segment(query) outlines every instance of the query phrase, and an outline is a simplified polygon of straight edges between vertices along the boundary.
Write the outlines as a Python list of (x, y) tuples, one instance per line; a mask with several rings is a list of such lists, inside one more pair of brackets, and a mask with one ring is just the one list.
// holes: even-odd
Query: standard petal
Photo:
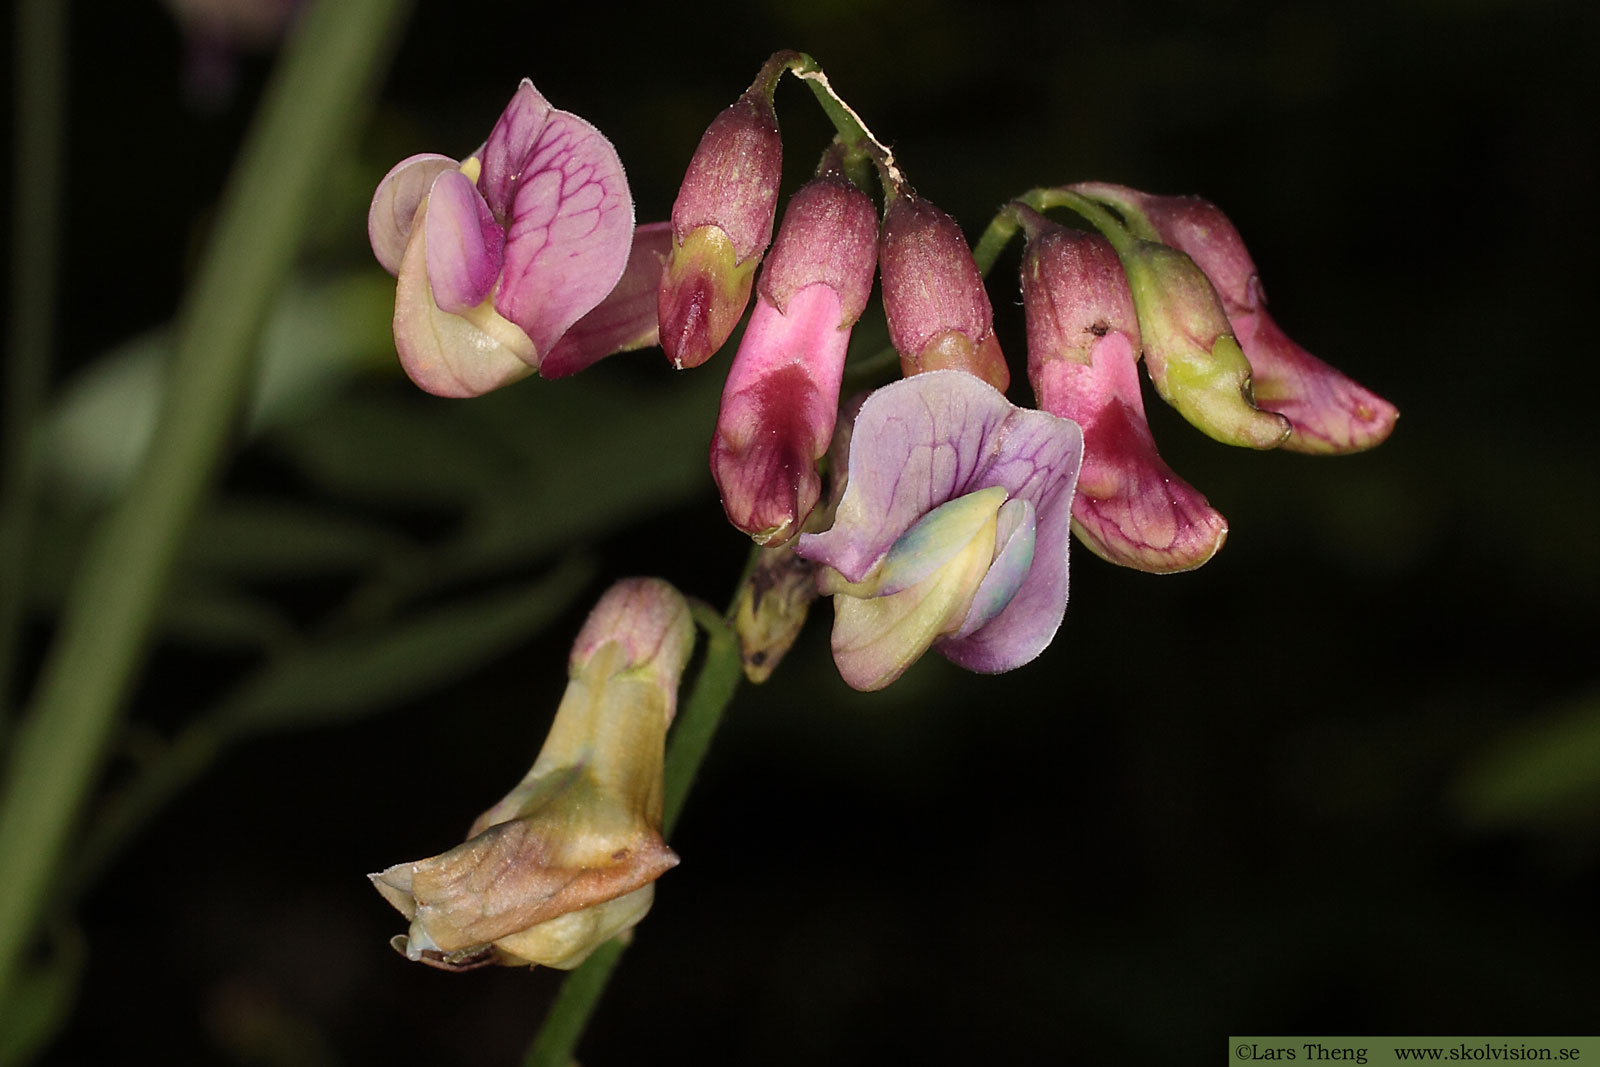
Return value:
[(610, 142), (589, 122), (564, 112), (552, 112), (541, 130), (519, 178), (511, 208), (502, 282), (494, 301), (499, 313), (525, 330), (540, 356), (549, 351), (566, 330), (601, 302), (616, 286), (628, 262), (634, 227), (633, 203), (620, 159)]
[(403, 367), (414, 382), (427, 392), (446, 397), (475, 397), (533, 372), (527, 359), (534, 355), (525, 335), (486, 306), (473, 310), (471, 319), (442, 311), (432, 299), (426, 271), (426, 225), (414, 228), (398, 276), (393, 327), (395, 343)]
[(457, 162), (444, 155), (425, 153), (412, 156), (395, 165), (379, 183), (369, 209), (368, 224), (369, 243), (381, 266), (392, 275), (398, 274), (409, 239), (416, 212), (440, 172), (457, 168)]
[(605, 356), (658, 344), (658, 292), (663, 262), (671, 246), (671, 223), (659, 222), (636, 227), (627, 266), (621, 279), (600, 304), (569, 328), (540, 363), (540, 376), (555, 379), (582, 370)]
[(539, 137), (552, 112), (551, 106), (529, 80), (524, 78), (478, 154), (483, 163), (478, 187), (497, 219), (506, 222), (511, 211), (513, 197)]
[(425, 224), (427, 235), (426, 271), (435, 302), (443, 311), (460, 315), (482, 303), (492, 292), (501, 267), (505, 236), (470, 178), (458, 170), (447, 170), (437, 175), (429, 195)]

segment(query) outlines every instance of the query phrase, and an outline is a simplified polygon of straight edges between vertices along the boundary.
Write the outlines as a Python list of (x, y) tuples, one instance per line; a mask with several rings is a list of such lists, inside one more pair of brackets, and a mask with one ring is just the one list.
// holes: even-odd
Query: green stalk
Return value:
[[(695, 777), (724, 714), (744, 675), (737, 637), (724, 620), (705, 604), (690, 602), (695, 618), (707, 635), (706, 655), (689, 698), (676, 719), (666, 753), (664, 793), (663, 837), (670, 838)], [(614, 939), (601, 946), (565, 980), (522, 1064), (526, 1067), (566, 1067), (626, 947), (622, 939)]]
[(0, 1002), (5, 1000), (56, 878), (66, 844), (101, 766), (110, 734), (143, 659), (152, 620), (173, 569), (177, 546), (220, 462), (236, 424), (264, 315), (291, 268), (317, 197), (318, 183), (369, 93), (404, 18), (406, 0), (320, 0), (305, 13), (287, 46), (225, 192), (214, 233), (180, 314), (172, 376), (156, 434), (123, 501), (98, 530), (71, 589), (62, 625), (41, 676), (34, 705), (18, 734), (0, 799), (0, 871), (6, 871), (6, 892), (0, 895)]
[(37, 465), (33, 454), (34, 436), (47, 385), (54, 344), (53, 327), (57, 307), (60, 213), (66, 118), (67, 0), (18, 0), (14, 44), (15, 124), (11, 259), (12, 270), (8, 354), (5, 383), (3, 459), (0, 463), (0, 654), (0, 751), (9, 723), (17, 648), (24, 613)]

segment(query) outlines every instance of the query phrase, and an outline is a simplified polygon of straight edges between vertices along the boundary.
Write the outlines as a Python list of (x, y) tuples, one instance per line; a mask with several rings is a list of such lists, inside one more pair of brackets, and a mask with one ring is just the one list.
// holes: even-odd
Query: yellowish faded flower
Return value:
[(677, 685), (694, 640), (688, 606), (672, 586), (656, 579), (629, 579), (613, 585), (593, 611), (578, 638), (569, 665), (570, 680), (546, 741), (526, 778), (472, 824), (467, 841), (438, 856), (394, 866), (369, 876), (380, 893), (410, 921), (409, 931), (392, 942), (408, 958), (450, 970), (464, 970), (492, 963), (575, 968), (602, 943), (634, 926), (650, 910), (654, 880), (679, 861), (661, 838), (665, 733), (675, 711)]

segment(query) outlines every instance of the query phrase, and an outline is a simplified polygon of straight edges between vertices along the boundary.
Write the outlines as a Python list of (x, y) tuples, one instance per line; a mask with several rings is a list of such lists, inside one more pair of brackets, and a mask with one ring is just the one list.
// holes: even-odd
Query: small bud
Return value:
[(650, 908), (654, 880), (679, 861), (661, 838), (664, 744), (680, 676), (692, 648), (693, 631), (687, 606), (671, 585), (651, 578), (618, 582), (599, 602), (579, 636), (570, 661), (570, 681), (538, 759), (521, 783), (473, 823), (466, 842), (439, 856), (394, 866), (369, 876), (380, 893), (410, 921), (409, 934), (395, 939), (395, 947), (409, 958), (454, 971), (492, 963), (574, 968), (602, 943), (635, 925)]
[(944, 369), (965, 370), (1003, 391), (1009, 386), (1009, 372), (993, 330), (992, 308), (980, 273), (958, 224), (939, 208), (907, 191), (890, 199), (883, 223), (879, 254), (884, 308), (892, 342), (900, 354), (903, 373), (908, 376), (925, 370)]
[(1224, 519), (1161, 459), (1146, 421), (1137, 373), (1140, 335), (1132, 297), (1118, 257), (1106, 238), (1061, 227), (1028, 211), (1023, 220), (1030, 236), (1020, 272), (1028, 336), (1029, 376), (1041, 409), (1079, 423), (1084, 435), (1084, 458), (1073, 503), (1074, 531), (1090, 549), (1110, 562), (1156, 573), (1187, 570), (1205, 563), (1220, 547), (1228, 530)]
[(772, 102), (772, 79), (765, 70), (747, 92), (712, 121), (691, 160), (672, 212), (673, 245), (661, 279), (658, 300), (661, 344), (668, 357), (678, 369), (701, 365), (725, 343), (745, 311), (755, 270), (771, 238), (781, 175), (782, 143)]
[(823, 534), (801, 534), (797, 553), (820, 564), (819, 589), (834, 596), (833, 653), (842, 678), (856, 689), (875, 690), (889, 684), (931, 647), (962, 667), (986, 673), (1004, 672), (1031, 661), (1047, 646), (1063, 620), (1067, 596), (1067, 556), (1073, 491), (1083, 443), (1077, 425), (1043, 412), (1017, 409), (992, 387), (968, 374), (936, 370), (898, 381), (873, 393), (859, 409), (851, 439), (847, 481), (833, 526)]
[(757, 304), (725, 383), (710, 463), (730, 521), (762, 545), (780, 545), (795, 535), (821, 495), (815, 463), (826, 451), (834, 430), (849, 331), (866, 305), (876, 259), (876, 213), (868, 197), (842, 178), (828, 176), (813, 180), (793, 195), (759, 283)]
[(1117, 208), (1140, 235), (1163, 242), (1189, 255), (1217, 288), (1234, 333), (1253, 369), (1255, 402), (1263, 409), (1285, 415), (1294, 429), (1282, 447), (1290, 451), (1335, 454), (1359, 451), (1376, 446), (1389, 436), (1399, 415), (1394, 406), (1315, 357), (1286, 336), (1266, 310), (1266, 300), (1255, 264), (1235, 226), (1217, 206), (1197, 197), (1157, 196), (1106, 183), (1088, 183), (1072, 187), (1079, 193)]
[(1251, 367), (1235, 338), (1219, 300), (1207, 278), (1188, 256), (1164, 245), (1140, 239), (1121, 257), (1137, 310), (1148, 370), (1158, 392), (1197, 428), (1224, 443), (1260, 449), (1275, 449), (1290, 434), (1289, 420), (1258, 408), (1253, 399)]

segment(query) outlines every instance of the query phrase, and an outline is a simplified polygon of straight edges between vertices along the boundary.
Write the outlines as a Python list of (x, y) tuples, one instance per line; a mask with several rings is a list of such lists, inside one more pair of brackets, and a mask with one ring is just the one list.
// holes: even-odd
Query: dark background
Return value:
[[(521, 76), (607, 132), (627, 165), (641, 221), (665, 217), (699, 132), (779, 46), (810, 50), (926, 194), (976, 234), (1003, 200), (1031, 186), (1094, 178), (1215, 200), (1244, 232), (1288, 333), (1401, 407), (1394, 438), (1371, 454), (1332, 460), (1224, 449), (1151, 400), (1162, 454), (1231, 520), (1228, 547), (1201, 572), (1163, 579), (1119, 570), (1077, 549), (1067, 624), (1039, 661), (1003, 678), (970, 677), (931, 656), (884, 694), (853, 694), (830, 669), (825, 604), (771, 683), (739, 692), (673, 843), (680, 854), (580, 1049), (583, 1063), (1219, 1062), (1228, 1033), (1594, 1034), (1600, 997), (1600, 708), (1591, 631), (1600, 576), (1591, 323), (1599, 19), (1583, 3), (1043, 4), (994, 11), (952, 1), (551, 7), (424, 2), (407, 30), (373, 118), (335, 158), (301, 281), (381, 275), (364, 248), (365, 197), (392, 161), (421, 150), (463, 156), (479, 144)], [(450, 596), (535, 578), (581, 542), (583, 587), (548, 626), (467, 668), (330, 723), (310, 715), (225, 750), (107, 869), (80, 909), (89, 952), (77, 1011), (46, 1062), (96, 1063), (138, 1050), (172, 1063), (515, 1063), (558, 986), (556, 974), (495, 969), (455, 977), (404, 962), (384, 945), (403, 926), (363, 873), (445, 849), (530, 763), (563, 687), (566, 650), (587, 606), (614, 577), (656, 573), (717, 604), (728, 597), (745, 549), (723, 520), (703, 459), (722, 356), (690, 382), (650, 352), (617, 358), (570, 382), (525, 381), (482, 403), (423, 398), (391, 372), (380, 315), (367, 371), (343, 378), (277, 431), (243, 439), (224, 498), (312, 506), (426, 549), (448, 541), (471, 513), (446, 487), (479, 453), (429, 452), (417, 491), (319, 475), (314, 442), (380, 410), (396, 437), (364, 436), (378, 466), (449, 407), (443, 440), (491, 409), (535, 438), (517, 477), (560, 484), (544, 544), (455, 581)], [(183, 38), (157, 4), (74, 4), (60, 381), (173, 313), (271, 58), (241, 56), (231, 96), (185, 90)], [(109, 777), (111, 793), (269, 655), (248, 642), (204, 641), (176, 625), (160, 640)], [(588, 491), (585, 436), (551, 432), (570, 396), (595, 405), (614, 455), (655, 458), (638, 508), (565, 528), (562, 502)], [(236, 583), (297, 629), (314, 633), (360, 583), (362, 560), (266, 570)], [(803, 179), (828, 135), (808, 93), (792, 82), (778, 93), (790, 186)], [(1013, 247), (990, 278), (1003, 341), (1016, 369), (1023, 355)], [(47, 597), (29, 637), (41, 649), (50, 625)], [(662, 427), (661, 403), (704, 416)]]

